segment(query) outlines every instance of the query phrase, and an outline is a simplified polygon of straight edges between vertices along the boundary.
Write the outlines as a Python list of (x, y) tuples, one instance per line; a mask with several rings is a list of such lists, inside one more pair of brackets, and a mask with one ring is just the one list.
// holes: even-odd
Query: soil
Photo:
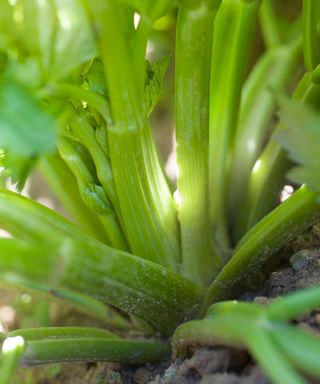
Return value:
[[(35, 383), (42, 384), (176, 384), (271, 384), (246, 351), (220, 347), (204, 347), (195, 349), (193, 355), (184, 360), (178, 359), (155, 365), (148, 364), (141, 367), (124, 367), (118, 364), (99, 363), (95, 364), (66, 364), (56, 368), (56, 373), (49, 375), (44, 373), (44, 368), (35, 368), (33, 372), (37, 378)], [(290, 244), (278, 255), (271, 265), (281, 265), (280, 269), (270, 274), (268, 279), (258, 292), (251, 291), (240, 297), (241, 300), (252, 300), (266, 305), (276, 297), (301, 288), (320, 284), (320, 225), (313, 228)], [(320, 311), (314, 311), (297, 319), (297, 326), (310, 329), (315, 332), (320, 332)], [(320, 382), (309, 379), (309, 383), (315, 384)]]

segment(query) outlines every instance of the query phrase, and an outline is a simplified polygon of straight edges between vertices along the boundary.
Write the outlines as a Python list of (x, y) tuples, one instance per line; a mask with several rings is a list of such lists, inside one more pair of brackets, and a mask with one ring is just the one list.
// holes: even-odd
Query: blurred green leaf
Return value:
[(158, 59), (153, 63), (151, 64), (147, 61), (147, 70), (145, 86), (145, 102), (147, 115), (150, 115), (153, 110), (159, 101), (162, 89), (162, 86), (165, 74), (168, 67), (170, 57), (165, 56)]
[(85, 11), (80, 2), (76, 0), (20, 0), (9, 5), (7, 0), (0, 0), (1, 13), (0, 18), (0, 48), (8, 51), (12, 59), (19, 58), (19, 62), (23, 62), (29, 58), (36, 60), (42, 70), (42, 76), (47, 80), (53, 81), (68, 75), (70, 71), (94, 57), (96, 53), (96, 48), (89, 20)]
[(44, 111), (40, 104), (26, 87), (13, 80), (5, 78), (0, 81), (0, 146), (5, 152), (5, 166), (11, 170), (13, 182), (18, 182), (18, 189), (22, 187), (26, 178), (30, 171), (36, 158), (41, 155), (53, 151), (55, 148), (56, 139), (55, 132), (55, 124), (53, 118)]
[(320, 193), (319, 157), (320, 139), (320, 116), (313, 110), (309, 107), (301, 103), (281, 97), (280, 104), (280, 115), (283, 126), (277, 130), (274, 136), (277, 141), (288, 151), (289, 158), (298, 164), (288, 174), (289, 179), (299, 184), (306, 184), (311, 189)]

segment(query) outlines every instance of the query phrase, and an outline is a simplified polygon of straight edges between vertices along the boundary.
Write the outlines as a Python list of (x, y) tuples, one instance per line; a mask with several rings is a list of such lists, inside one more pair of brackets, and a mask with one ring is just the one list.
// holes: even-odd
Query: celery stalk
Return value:
[(180, 258), (179, 236), (176, 213), (171, 193), (169, 189), (160, 164), (146, 119), (144, 108), (144, 104), (139, 91), (140, 84), (136, 84), (136, 79), (130, 65), (130, 50), (123, 33), (122, 20), (120, 16), (118, 2), (111, 0), (92, 5), (87, 1), (87, 5), (92, 12), (97, 32), (100, 37), (100, 51), (104, 64), (110, 97), (111, 108), (113, 123), (108, 129), (110, 157), (120, 208), (124, 223), (124, 229), (133, 253), (140, 257), (152, 260), (177, 271)]
[(208, 208), (208, 143), (210, 63), (214, 20), (220, 1), (199, 1), (189, 0), (182, 3), (179, 10), (177, 30), (176, 57), (176, 131), (178, 174), (178, 212), (181, 229), (182, 255), (182, 273), (191, 279), (205, 285), (209, 283), (220, 264), (219, 260), (213, 249)]
[(215, 241), (225, 261), (230, 255), (230, 244), (227, 225), (227, 203), (226, 199), (227, 187), (227, 180), (230, 152), (233, 146), (239, 108), (241, 91), (245, 76), (250, 52), (250, 48), (254, 33), (254, 29), (257, 19), (259, 1), (225, 0), (222, 4), (217, 15), (215, 23), (211, 70), (210, 91), (209, 146), (209, 184), (210, 200), (209, 204), (211, 228), (214, 232)]

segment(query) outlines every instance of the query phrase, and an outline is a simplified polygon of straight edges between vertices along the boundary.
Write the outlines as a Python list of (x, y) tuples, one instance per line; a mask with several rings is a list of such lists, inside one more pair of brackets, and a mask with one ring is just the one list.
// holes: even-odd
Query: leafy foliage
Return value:
[(5, 152), (5, 165), (11, 170), (13, 181), (18, 183), (18, 187), (20, 190), (26, 179), (33, 164), (37, 157), (54, 151), (56, 143), (55, 123), (53, 118), (44, 111), (35, 97), (29, 89), (7, 77), (2, 77), (0, 84), (0, 127), (1, 131), (0, 142), (0, 146)]
[(318, 160), (320, 140), (320, 116), (316, 111), (302, 104), (283, 98), (280, 105), (280, 115), (284, 126), (276, 132), (275, 137), (288, 152), (290, 159), (294, 161), (297, 165), (289, 171), (288, 175), (289, 179), (298, 184), (305, 184), (311, 189), (320, 193), (320, 185), (319, 164)]

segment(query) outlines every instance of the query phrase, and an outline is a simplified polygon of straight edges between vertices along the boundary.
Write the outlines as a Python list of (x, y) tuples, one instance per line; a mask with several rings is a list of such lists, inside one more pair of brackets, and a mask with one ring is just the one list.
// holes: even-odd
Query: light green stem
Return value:
[(183, 2), (179, 9), (176, 43), (176, 131), (178, 174), (178, 211), (181, 230), (182, 254), (182, 273), (189, 278), (204, 285), (209, 283), (220, 264), (218, 257), (214, 254), (208, 208), (209, 199), (208, 192), (208, 147), (209, 105), (210, 63), (212, 45), (213, 23), (220, 1), (199, 1), (189, 0)]
[(250, 53), (250, 47), (253, 39), (259, 1), (224, 0), (220, 8), (215, 23), (212, 57), (210, 88), (210, 110), (209, 133), (209, 184), (210, 200), (209, 204), (211, 227), (214, 234), (216, 244), (222, 256), (226, 260), (230, 255), (230, 247), (227, 224), (227, 187), (228, 163), (230, 154), (234, 141), (235, 130), (237, 122), (241, 90), (244, 80)]
[(118, 2), (111, 0), (106, 2), (88, 4), (96, 24), (101, 54), (104, 64), (110, 97), (113, 122), (108, 131), (110, 156), (115, 183), (125, 230), (132, 251), (138, 256), (155, 261), (177, 271), (180, 257), (179, 236), (176, 213), (171, 194), (161, 168), (144, 112), (143, 101), (138, 91), (140, 86), (132, 71), (128, 45), (123, 32)]
[[(70, 213), (72, 217), (76, 222), (78, 226), (92, 236), (103, 242), (106, 242), (106, 233), (99, 220), (84, 203), (80, 195), (76, 180), (74, 176), (65, 163), (58, 154), (44, 157), (39, 163), (39, 169), (42, 175), (48, 184), (52, 189), (68, 213)], [(64, 187), (68, 184), (68, 188)]]
[[(269, 133), (270, 124), (276, 108), (276, 101), (271, 91), (273, 89), (284, 91), (298, 65), (298, 61), (301, 51), (301, 38), (299, 37), (289, 45), (285, 46), (280, 46), (266, 52), (260, 59), (254, 68), (245, 84), (242, 94), (242, 100), (232, 159), (229, 187), (229, 216), (234, 228), (235, 218), (242, 203), (252, 169), (259, 155)], [(232, 233), (236, 239), (240, 234)]]
[(59, 151), (61, 156), (70, 168), (77, 179), (79, 190), (83, 200), (89, 208), (96, 212), (106, 232), (110, 245), (123, 250), (127, 250), (128, 248), (127, 244), (114, 211), (111, 203), (103, 188), (99, 185), (92, 162), (92, 159), (85, 155), (87, 154), (76, 148), (76, 142), (72, 146), (72, 142), (60, 137), (59, 146)]
[[(273, 209), (280, 201), (280, 193), (282, 188), (285, 183), (285, 176), (287, 172), (292, 164), (288, 158), (285, 150), (276, 141), (271, 138), (257, 161), (252, 169), (245, 194), (245, 199), (238, 209), (235, 230), (237, 240), (248, 230)], [(320, 91), (319, 74), (316, 68), (313, 72), (306, 73), (300, 81), (295, 90), (293, 97), (297, 101), (316, 108), (320, 106)], [(280, 121), (276, 129), (280, 129), (283, 123)]]
[(318, 37), (317, 25), (320, 19), (320, 5), (318, 0), (303, 0), (303, 43), (304, 63), (307, 70), (313, 70), (320, 62), (320, 53)]

